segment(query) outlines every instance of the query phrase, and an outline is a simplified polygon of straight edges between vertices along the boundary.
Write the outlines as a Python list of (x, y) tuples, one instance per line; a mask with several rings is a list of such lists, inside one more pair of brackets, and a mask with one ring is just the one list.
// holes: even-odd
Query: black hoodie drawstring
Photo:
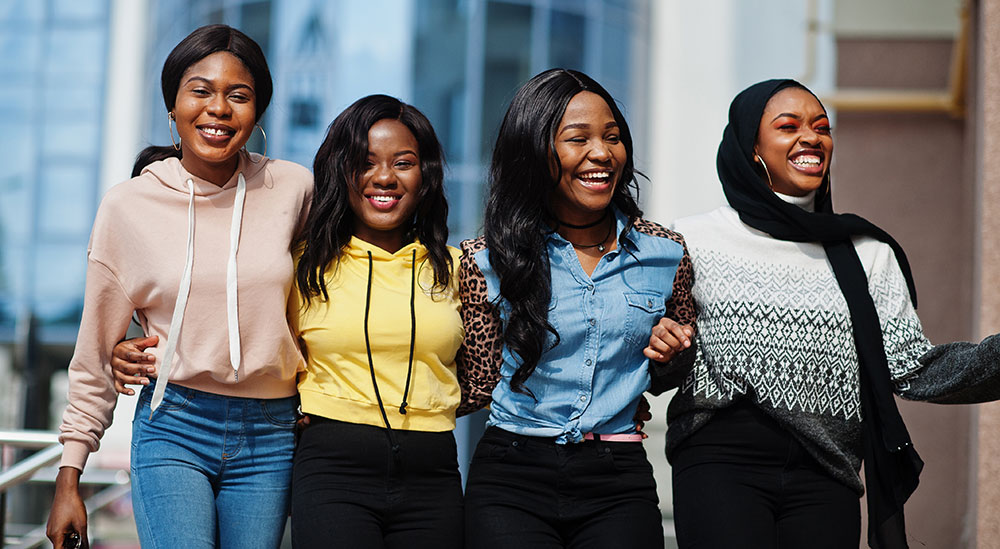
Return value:
[(416, 249), (412, 250), (411, 271), (411, 285), (410, 306), (411, 328), (408, 367), (407, 376), (401, 405), (399, 410), (401, 414), (406, 415), (407, 400), (408, 392), (411, 378), (415, 340), (415, 299)]
[[(364, 324), (364, 330), (368, 362), (376, 398), (384, 422), (387, 430), (387, 435), (393, 452), (398, 452), (399, 446), (388, 419), (380, 393), (374, 369), (373, 358), (371, 350), (369, 331), (369, 323), (370, 307), (373, 272), (373, 260), (372, 253), (367, 251), (369, 269), (366, 294), (366, 302)], [(415, 338), (415, 276), (416, 250), (413, 250), (413, 262), (411, 266), (411, 295), (410, 299), (411, 327), (410, 350), (406, 384), (400, 409), (401, 415), (406, 413), (408, 390), (411, 378)]]

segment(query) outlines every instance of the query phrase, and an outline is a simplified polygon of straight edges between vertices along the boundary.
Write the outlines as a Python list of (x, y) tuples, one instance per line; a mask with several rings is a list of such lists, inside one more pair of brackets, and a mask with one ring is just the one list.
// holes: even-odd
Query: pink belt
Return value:
[(643, 433), (623, 434), (597, 434), (589, 432), (584, 435), (584, 440), (595, 440), (611, 442), (641, 442), (645, 438)]

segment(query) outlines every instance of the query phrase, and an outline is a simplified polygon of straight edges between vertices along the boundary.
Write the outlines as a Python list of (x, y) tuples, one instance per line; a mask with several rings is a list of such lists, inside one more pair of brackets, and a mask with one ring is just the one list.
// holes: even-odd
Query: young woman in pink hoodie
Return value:
[[(133, 423), (131, 466), (136, 523), (142, 547), (276, 547), (280, 541), (288, 511), (296, 413), (296, 374), (303, 360), (285, 321), (286, 299), (294, 281), (290, 245), (301, 226), (313, 189), (312, 174), (302, 166), (248, 153), (243, 149), (272, 98), (272, 79), (260, 46), (239, 31), (222, 24), (198, 28), (175, 47), (164, 64), (161, 81), (173, 145), (147, 148), (138, 157), (131, 179), (110, 189), (98, 210), (88, 252), (88, 274), (80, 334), (70, 367), (69, 401), (60, 430), (64, 448), (47, 535), (57, 548), (76, 537), (86, 542), (87, 516), (79, 490), (79, 478), (88, 457), (111, 422), (117, 397), (111, 370), (112, 347), (123, 338), (134, 313), (152, 343), (159, 377), (142, 390)], [(134, 250), (147, 249), (137, 262)]]

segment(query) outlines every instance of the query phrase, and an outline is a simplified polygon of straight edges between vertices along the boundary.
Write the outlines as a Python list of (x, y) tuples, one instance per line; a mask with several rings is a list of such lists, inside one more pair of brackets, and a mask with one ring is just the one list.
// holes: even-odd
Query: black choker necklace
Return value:
[(554, 216), (553, 215), (553, 219), (561, 226), (573, 229), (584, 229), (591, 228), (597, 225), (606, 220), (609, 214), (609, 209), (605, 209), (602, 216), (595, 221), (587, 224), (577, 225), (567, 223), (561, 220)]
[[(606, 242), (612, 234), (616, 223), (609, 223), (608, 229), (601, 241), (591, 244), (577, 244), (569, 241), (573, 247), (578, 249), (597, 248), (599, 252), (603, 253), (606, 249)], [(593, 227), (597, 223), (589, 225), (587, 227)]]

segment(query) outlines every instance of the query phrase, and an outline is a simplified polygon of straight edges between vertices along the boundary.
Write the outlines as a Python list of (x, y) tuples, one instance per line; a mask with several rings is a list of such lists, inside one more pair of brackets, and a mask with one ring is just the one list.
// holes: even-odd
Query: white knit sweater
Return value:
[[(784, 425), (833, 476), (859, 491), (863, 488), (857, 474), (862, 454), (859, 367), (848, 308), (821, 244), (780, 241), (741, 222), (736, 211), (726, 206), (709, 213), (678, 220), (673, 227), (685, 237), (694, 266), (693, 294), (697, 305), (697, 359), (669, 408), (667, 453), (708, 421), (714, 411), (743, 400), (756, 406)], [(991, 384), (996, 368), (994, 345), (955, 344), (934, 348), (924, 336), (908, 293), (907, 285), (890, 246), (865, 236), (854, 240), (880, 320), (890, 372), (898, 394), (904, 398), (958, 402), (996, 399)], [(789, 202), (812, 210), (813, 195), (799, 198), (778, 195)], [(965, 369), (977, 367), (969, 361), (981, 361), (979, 375), (970, 380)]]

